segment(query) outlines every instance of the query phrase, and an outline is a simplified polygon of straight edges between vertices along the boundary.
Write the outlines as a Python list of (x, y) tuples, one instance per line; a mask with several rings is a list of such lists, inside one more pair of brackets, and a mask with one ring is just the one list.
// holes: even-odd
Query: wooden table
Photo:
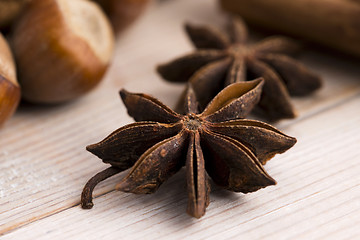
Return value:
[(173, 107), (184, 86), (166, 83), (155, 73), (154, 66), (191, 51), (191, 46), (182, 29), (182, 23), (187, 19), (198, 23), (221, 24), (224, 19), (214, 0), (173, 0), (151, 6), (143, 17), (130, 29), (119, 38), (113, 64), (102, 84), (94, 91), (77, 101), (57, 107), (21, 106), (19, 110), (0, 132), (0, 229), (1, 239), (356, 239), (360, 238), (360, 78), (359, 63), (320, 52), (305, 52), (301, 60), (312, 69), (323, 76), (325, 81), (323, 89), (310, 97), (293, 99), (299, 114), (297, 119), (280, 122), (274, 125), (288, 134), (297, 137), (298, 143), (289, 151), (272, 159), (265, 167), (269, 174), (277, 180), (277, 185), (247, 195), (227, 192), (214, 186), (206, 215), (199, 220), (189, 217), (185, 212), (187, 200), (184, 171), (180, 172), (163, 185), (155, 195), (137, 195), (114, 191), (114, 186), (121, 176), (114, 177), (100, 184), (95, 191), (95, 207), (91, 210), (82, 210), (79, 204), (81, 190), (87, 180), (107, 166), (84, 149), (86, 145), (97, 142), (119, 127), (132, 122), (118, 96), (118, 90), (123, 87), (130, 91), (150, 93)]

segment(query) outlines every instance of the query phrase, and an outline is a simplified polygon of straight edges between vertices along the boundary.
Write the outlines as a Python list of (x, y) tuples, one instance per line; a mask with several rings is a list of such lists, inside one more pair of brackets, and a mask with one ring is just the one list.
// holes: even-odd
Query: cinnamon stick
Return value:
[(252, 24), (278, 31), (313, 41), (335, 49), (337, 49), (351, 54), (360, 57), (360, 0), (265, 0), (220, 0), (222, 8), (232, 13), (240, 14), (246, 21)]

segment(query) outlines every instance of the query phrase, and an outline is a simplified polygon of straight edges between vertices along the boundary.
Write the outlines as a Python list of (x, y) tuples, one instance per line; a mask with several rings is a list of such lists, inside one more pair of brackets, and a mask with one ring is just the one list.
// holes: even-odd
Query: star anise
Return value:
[(296, 115), (290, 99), (289, 94), (296, 96), (306, 95), (313, 92), (321, 86), (321, 80), (318, 76), (307, 69), (303, 64), (285, 54), (291, 54), (299, 50), (299, 44), (287, 38), (278, 36), (267, 38), (255, 44), (247, 44), (247, 28), (240, 18), (234, 17), (229, 20), (228, 27), (228, 33), (225, 34), (214, 28), (205, 26), (198, 26), (187, 24), (185, 27), (186, 31), (197, 50), (189, 54), (174, 60), (166, 64), (159, 66), (157, 70), (164, 79), (174, 82), (180, 82), (191, 81), (201, 107), (204, 107), (219, 91), (229, 84), (261, 77), (265, 78), (265, 83), (262, 96), (257, 109), (263, 116), (271, 120), (276, 120), (284, 118), (292, 118)]
[(111, 167), (95, 175), (85, 186), (82, 195), (82, 208), (92, 208), (92, 192), (96, 184), (105, 179), (131, 167), (129, 172), (116, 187), (120, 191), (136, 193), (154, 193), (162, 183), (185, 166), (186, 170), (188, 197), (188, 204), (187, 211), (190, 215), (198, 218), (204, 215), (206, 207), (209, 203), (209, 175), (216, 184), (230, 191), (248, 193), (276, 183), (265, 171), (262, 165), (277, 153), (281, 153), (287, 150), (295, 144), (296, 139), (288, 136), (271, 126), (258, 121), (243, 119), (259, 100), (263, 83), (262, 79), (252, 81), (232, 84), (224, 89), (213, 99), (202, 113), (198, 113), (197, 102), (192, 88), (188, 86), (185, 103), (186, 115), (180, 115), (156, 99), (148, 95), (130, 93), (121, 89), (120, 94), (128, 112), (137, 122), (120, 128), (112, 133), (99, 143), (87, 146), (87, 150), (102, 159), (104, 163), (110, 163)]

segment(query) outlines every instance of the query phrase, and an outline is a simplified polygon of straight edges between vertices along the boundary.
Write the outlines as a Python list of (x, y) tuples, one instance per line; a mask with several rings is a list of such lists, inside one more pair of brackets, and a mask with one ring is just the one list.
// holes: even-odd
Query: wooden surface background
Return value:
[(358, 62), (324, 53), (305, 51), (301, 60), (312, 69), (324, 77), (325, 83), (322, 90), (310, 97), (294, 99), (294, 103), (299, 112), (299, 117), (294, 120), (280, 122), (274, 125), (287, 134), (297, 137), (298, 143), (289, 151), (272, 159), (265, 167), (278, 184), (248, 195), (232, 193), (213, 186), (210, 205), (205, 216), (199, 220), (189, 217), (185, 212), (187, 200), (184, 170), (180, 172), (163, 185), (155, 195), (135, 195), (114, 191), (114, 187), (121, 175), (108, 179), (95, 189), (94, 209), (84, 211), (79, 205), (81, 189), (89, 178), (107, 166), (94, 156), (85, 151), (85, 146), (100, 140), (119, 127), (132, 122), (118, 96), (118, 90), (123, 87), (130, 91), (150, 93), (171, 106), (175, 105), (177, 97), (185, 86), (166, 83), (155, 73), (154, 66), (190, 51), (192, 48), (182, 29), (182, 24), (187, 20), (198, 23), (221, 24), (225, 19), (214, 0), (174, 0), (152, 5), (141, 19), (130, 29), (119, 38), (113, 64), (102, 84), (88, 95), (72, 103), (55, 107), (45, 107), (22, 105), (17, 113), (0, 131), (0, 239), (355, 239), (360, 237), (360, 71)]

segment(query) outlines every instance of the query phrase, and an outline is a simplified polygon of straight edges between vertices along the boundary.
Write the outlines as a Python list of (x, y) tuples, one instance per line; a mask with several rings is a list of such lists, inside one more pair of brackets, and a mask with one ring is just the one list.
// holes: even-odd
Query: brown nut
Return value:
[(150, 1), (151, 0), (95, 0), (104, 10), (108, 15), (116, 33), (120, 32), (136, 20), (143, 12)]
[(14, 62), (8, 45), (2, 34), (0, 32), (0, 125), (2, 125), (15, 111), (17, 107), (20, 100), (20, 88), (17, 82), (16, 78), (16, 74)]
[(22, 97), (30, 102), (41, 103), (59, 103), (77, 98), (95, 87), (102, 78), (110, 62), (114, 45), (114, 38), (110, 23), (98, 5), (88, 0), (31, 0), (26, 9), (15, 26), (13, 36), (13, 43), (14, 53), (18, 68), (19, 82), (22, 88)]

